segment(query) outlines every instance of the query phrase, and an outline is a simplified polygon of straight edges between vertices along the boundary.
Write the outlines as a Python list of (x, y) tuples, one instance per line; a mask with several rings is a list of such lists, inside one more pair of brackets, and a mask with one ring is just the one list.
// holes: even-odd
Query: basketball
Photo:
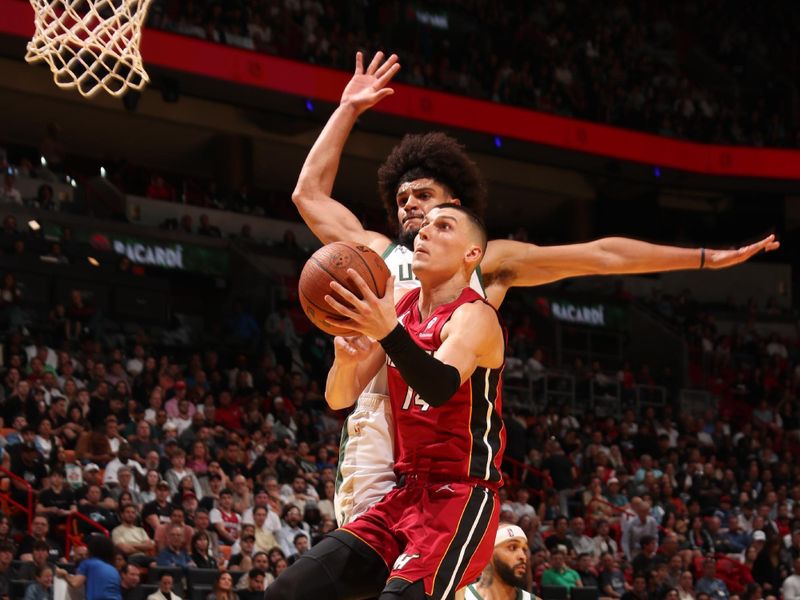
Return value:
[(330, 282), (335, 280), (361, 299), (361, 294), (348, 276), (347, 269), (352, 268), (360, 275), (375, 294), (380, 298), (384, 295), (387, 281), (390, 276), (389, 270), (382, 258), (367, 246), (351, 242), (334, 242), (319, 249), (308, 259), (301, 273), (299, 284), (299, 296), (301, 305), (308, 318), (320, 329), (332, 335), (354, 335), (353, 331), (325, 323), (325, 319), (341, 321), (346, 320), (325, 301), (325, 296), (330, 295), (342, 304), (349, 306), (348, 302), (331, 289)]

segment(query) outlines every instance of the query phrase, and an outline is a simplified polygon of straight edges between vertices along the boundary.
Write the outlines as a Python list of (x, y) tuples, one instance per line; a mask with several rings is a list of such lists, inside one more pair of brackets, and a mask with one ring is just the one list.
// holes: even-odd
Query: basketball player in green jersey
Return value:
[[(428, 210), (447, 201), (464, 204), (480, 214), (486, 202), (486, 187), (477, 167), (458, 143), (442, 133), (406, 137), (393, 151), (378, 173), (384, 202), (397, 219), (398, 230), (397, 241), (377, 232), (366, 230), (354, 214), (331, 196), (344, 144), (358, 117), (394, 91), (387, 86), (400, 67), (395, 54), (386, 59), (379, 51), (365, 69), (361, 52), (357, 54), (355, 73), (343, 92), (340, 104), (329, 119), (307, 157), (292, 198), (307, 226), (324, 243), (345, 240), (363, 243), (382, 255), (396, 279), (395, 300), (399, 301), (404, 291), (419, 284), (410, 274), (411, 253), (405, 245), (413, 240)], [(771, 251), (779, 246), (773, 235), (758, 242), (735, 250), (692, 249), (652, 244), (627, 238), (606, 238), (586, 243), (545, 247), (508, 240), (490, 240), (480, 270), (470, 285), (483, 294), (492, 305), (499, 308), (509, 288), (539, 285), (574, 276), (645, 273), (689, 269), (719, 269), (741, 264), (762, 250)], [(362, 513), (394, 487), (391, 415), (385, 405), (385, 373), (380, 373), (359, 399), (343, 430), (337, 479), (336, 513), (340, 526)]]
[(493, 555), (478, 581), (465, 587), (456, 594), (456, 600), (541, 600), (524, 589), (528, 584), (527, 578), (528, 556), (528, 540), (522, 529), (516, 525), (500, 523), (496, 535)]

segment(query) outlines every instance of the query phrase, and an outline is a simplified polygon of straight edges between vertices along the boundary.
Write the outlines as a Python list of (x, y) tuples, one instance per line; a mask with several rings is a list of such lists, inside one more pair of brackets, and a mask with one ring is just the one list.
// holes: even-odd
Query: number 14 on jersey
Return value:
[(409, 386), (402, 406), (402, 410), (409, 410), (412, 405), (412, 403), (417, 406), (421, 407), (421, 411), (427, 411), (431, 406), (427, 403)]

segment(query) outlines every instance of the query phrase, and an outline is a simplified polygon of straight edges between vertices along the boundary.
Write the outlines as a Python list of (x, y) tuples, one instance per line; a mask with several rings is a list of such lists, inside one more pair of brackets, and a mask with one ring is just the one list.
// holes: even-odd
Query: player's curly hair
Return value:
[(486, 183), (476, 164), (467, 154), (465, 148), (458, 141), (442, 132), (433, 132), (425, 134), (406, 135), (392, 151), (378, 171), (378, 180), (379, 192), (387, 211), (390, 223), (396, 224), (396, 193), (401, 184), (421, 178), (430, 178), (447, 188), (451, 195), (482, 218), (485, 211), (488, 192)]

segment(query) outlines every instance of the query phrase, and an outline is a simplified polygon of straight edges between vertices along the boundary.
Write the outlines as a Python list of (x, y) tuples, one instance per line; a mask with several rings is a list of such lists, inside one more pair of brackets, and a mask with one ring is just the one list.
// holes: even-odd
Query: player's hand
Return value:
[(755, 255), (762, 251), (768, 252), (776, 250), (780, 247), (780, 242), (776, 240), (775, 235), (771, 234), (758, 242), (750, 245), (731, 250), (719, 250), (705, 249), (705, 263), (704, 268), (711, 269), (721, 269), (737, 265), (745, 262)]
[(334, 338), (335, 359), (340, 362), (356, 364), (366, 359), (374, 346), (375, 342), (367, 337), (362, 335), (348, 337), (338, 336)]
[(339, 294), (352, 308), (346, 306), (337, 301), (331, 295), (325, 295), (326, 302), (344, 317), (347, 321), (336, 321), (329, 324), (352, 330), (369, 337), (374, 340), (380, 340), (387, 336), (398, 324), (393, 294), (394, 286), (394, 276), (390, 277), (386, 284), (385, 295), (381, 298), (377, 297), (363, 279), (354, 269), (350, 268), (347, 272), (350, 279), (356, 286), (361, 295), (361, 299), (336, 281), (330, 283), (331, 289)]
[(357, 51), (355, 73), (345, 88), (340, 101), (340, 105), (353, 107), (359, 115), (366, 111), (386, 97), (393, 94), (394, 90), (385, 86), (400, 69), (397, 55), (393, 54), (384, 61), (384, 54), (380, 52), (376, 53), (368, 67), (364, 70), (362, 53)]

